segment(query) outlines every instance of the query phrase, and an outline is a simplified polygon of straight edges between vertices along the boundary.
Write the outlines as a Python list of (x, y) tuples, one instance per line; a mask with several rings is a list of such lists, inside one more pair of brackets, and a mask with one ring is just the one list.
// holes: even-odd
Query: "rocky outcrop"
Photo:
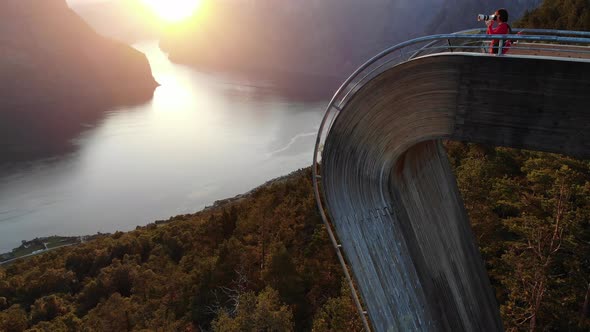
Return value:
[(126, 45), (100, 36), (69, 8), (65, 0), (5, 0), (0, 3), (0, 111), (0, 163), (9, 160), (23, 158), (27, 155), (40, 153), (50, 145), (63, 145), (63, 141), (80, 131), (80, 123), (90, 121), (103, 111), (116, 105), (141, 103), (150, 99), (157, 84), (152, 76), (150, 67), (145, 55)]

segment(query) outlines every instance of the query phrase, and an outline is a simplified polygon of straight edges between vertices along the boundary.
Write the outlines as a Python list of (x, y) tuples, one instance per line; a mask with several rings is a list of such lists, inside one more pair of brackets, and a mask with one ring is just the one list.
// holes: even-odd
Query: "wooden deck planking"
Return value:
[[(448, 54), (420, 58), (392, 68), (373, 79), (358, 91), (336, 120), (326, 141), (322, 157), (323, 185), (327, 206), (367, 308), (373, 327), (378, 331), (401, 330), (446, 331), (501, 331), (502, 327), (497, 306), (446, 156), (437, 139), (446, 138), (564, 153), (581, 157), (590, 156), (590, 136), (586, 129), (590, 121), (590, 63), (482, 55)], [(371, 213), (390, 206), (388, 214)]]

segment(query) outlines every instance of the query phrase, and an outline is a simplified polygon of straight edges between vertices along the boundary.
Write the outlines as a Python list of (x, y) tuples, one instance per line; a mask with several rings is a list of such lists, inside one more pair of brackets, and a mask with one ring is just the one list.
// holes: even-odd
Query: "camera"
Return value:
[(477, 20), (480, 21), (490, 21), (488, 20), (496, 21), (498, 19), (497, 15), (492, 15), (494, 14), (489, 15), (479, 14), (477, 16)]

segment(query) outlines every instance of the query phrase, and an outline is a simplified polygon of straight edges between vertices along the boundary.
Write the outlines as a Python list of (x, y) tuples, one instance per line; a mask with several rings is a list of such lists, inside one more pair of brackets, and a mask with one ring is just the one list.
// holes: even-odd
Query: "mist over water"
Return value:
[(198, 72), (188, 67), (171, 63), (159, 48), (156, 40), (133, 45), (148, 55), (154, 76), (161, 85), (155, 92), (153, 100), (143, 105), (108, 111), (101, 121), (75, 139), (76, 152), (17, 168), (0, 174), (0, 252), (8, 251), (19, 245), (21, 240), (50, 235), (80, 235), (127, 230), (178, 214), (195, 212), (217, 200), (243, 193), (273, 178), (310, 165), (315, 135), (327, 101), (307, 101), (284, 97), (267, 84), (217, 74)]

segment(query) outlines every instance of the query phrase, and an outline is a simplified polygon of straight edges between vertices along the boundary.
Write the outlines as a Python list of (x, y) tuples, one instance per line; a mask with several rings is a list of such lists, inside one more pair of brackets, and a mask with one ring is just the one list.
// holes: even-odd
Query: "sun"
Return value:
[(194, 12), (198, 9), (201, 4), (201, 0), (142, 0), (142, 2), (154, 12), (157, 16), (166, 21), (172, 23), (181, 21), (193, 15)]

